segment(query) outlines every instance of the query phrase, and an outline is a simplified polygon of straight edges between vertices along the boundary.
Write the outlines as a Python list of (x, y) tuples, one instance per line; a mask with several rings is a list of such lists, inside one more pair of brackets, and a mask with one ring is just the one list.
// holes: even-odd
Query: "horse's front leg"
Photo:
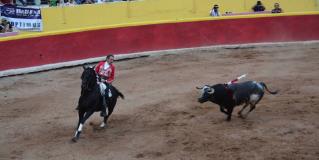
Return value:
[(85, 114), (81, 112), (81, 114), (79, 111), (79, 122), (78, 127), (73, 138), (72, 139), (73, 142), (76, 142), (79, 138), (82, 131), (82, 129), (86, 120), (95, 112), (92, 111), (88, 111), (90, 112), (86, 112)]
[(79, 130), (82, 130), (82, 125), (80, 129), (80, 125), (84, 116), (84, 113), (86, 112), (81, 112), (79, 109), (78, 114), (78, 121), (74, 137), (72, 139), (73, 142), (76, 142), (79, 136)]

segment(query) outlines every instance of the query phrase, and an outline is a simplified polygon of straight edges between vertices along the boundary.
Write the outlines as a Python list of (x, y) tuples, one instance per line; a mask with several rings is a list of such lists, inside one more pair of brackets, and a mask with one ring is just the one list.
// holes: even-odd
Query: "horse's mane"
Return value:
[(81, 77), (82, 81), (82, 89), (89, 90), (89, 91), (93, 89), (94, 89), (95, 85), (96, 87), (97, 81), (96, 74), (94, 68), (88, 67), (86, 69), (85, 67)]

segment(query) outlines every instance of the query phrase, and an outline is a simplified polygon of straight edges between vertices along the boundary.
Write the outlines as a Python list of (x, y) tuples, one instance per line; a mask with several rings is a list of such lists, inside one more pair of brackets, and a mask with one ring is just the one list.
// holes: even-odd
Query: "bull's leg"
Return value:
[(93, 111), (89, 111), (89, 112), (84, 113), (86, 114), (82, 113), (79, 113), (79, 117), (83, 117), (81, 118), (80, 118), (78, 127), (73, 138), (72, 137), (72, 141), (76, 142), (79, 138), (82, 131), (83, 126), (86, 120), (94, 113)]
[(245, 103), (245, 104), (242, 108), (238, 113), (238, 116), (241, 118), (245, 118), (242, 114), (243, 110), (245, 110), (245, 109), (249, 104), (250, 103)]
[(261, 94), (252, 94), (250, 97), (249, 101), (250, 105), (250, 109), (246, 114), (245, 116), (247, 117), (249, 113), (255, 109), (256, 108), (256, 104), (258, 104), (258, 102), (262, 99), (263, 95), (263, 93), (259, 93)]
[(230, 107), (226, 110), (228, 111), (228, 115), (226, 120), (229, 121), (231, 120), (231, 118), (233, 110), (234, 107)]
[(250, 104), (250, 110), (246, 113), (245, 117), (247, 117), (249, 113), (255, 109), (256, 107), (256, 105), (254, 104)]
[(220, 111), (225, 114), (228, 115), (228, 112), (226, 112), (224, 107), (222, 106), (220, 106)]

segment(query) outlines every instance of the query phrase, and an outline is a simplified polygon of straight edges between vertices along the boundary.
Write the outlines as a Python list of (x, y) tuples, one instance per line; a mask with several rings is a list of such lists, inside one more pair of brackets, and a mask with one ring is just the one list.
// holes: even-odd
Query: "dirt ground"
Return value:
[[(109, 121), (108, 127), (102, 130), (96, 129), (102, 120), (97, 112), (89, 119), (84, 127), (80, 140), (76, 144), (70, 141), (74, 134), (77, 118), (76, 107), (80, 92), (80, 76), (83, 68), (78, 67), (4, 78), (0, 78), (0, 159), (61, 160), (83, 159), (106, 160), (150, 159), (187, 160), (221, 159), (230, 160), (290, 160), (294, 159), (319, 160), (319, 43), (313, 44), (293, 44), (286, 46), (277, 45), (242, 48), (208, 48), (191, 51), (186, 51), (182, 54), (172, 54), (115, 62), (117, 69), (115, 85), (126, 97), (125, 101), (120, 99)], [(280, 93), (276, 95), (266, 94), (255, 110), (245, 119), (237, 118), (237, 112), (242, 107), (236, 107), (232, 121), (225, 121), (226, 116), (220, 112), (218, 106), (209, 102), (200, 105), (197, 101), (199, 93), (194, 87), (206, 84), (224, 83), (244, 73), (249, 75), (243, 80), (253, 80), (265, 82), (271, 90), (279, 89)]]

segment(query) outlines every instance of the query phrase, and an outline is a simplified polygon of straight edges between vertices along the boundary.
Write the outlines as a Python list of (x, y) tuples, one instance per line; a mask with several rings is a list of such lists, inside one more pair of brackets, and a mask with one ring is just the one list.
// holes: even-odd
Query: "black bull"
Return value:
[(223, 84), (217, 84), (212, 86), (206, 85), (203, 87), (197, 87), (197, 89), (201, 89), (202, 91), (200, 98), (198, 98), (198, 102), (202, 103), (210, 101), (220, 106), (220, 111), (227, 115), (227, 120), (230, 121), (234, 107), (239, 105), (244, 104), (243, 108), (238, 112), (239, 117), (246, 118), (242, 115), (242, 111), (250, 104), (250, 110), (247, 112), (246, 117), (251, 111), (255, 109), (256, 105), (262, 98), (264, 94), (265, 89), (271, 94), (277, 94), (278, 91), (273, 92), (268, 89), (265, 83), (261, 82), (250, 81), (246, 81), (246, 82), (230, 84), (231, 85)]
[[(101, 109), (103, 105), (103, 101), (97, 81), (96, 74), (93, 68), (87, 67), (88, 68), (84, 67), (83, 66), (84, 70), (81, 77), (82, 81), (81, 88), (81, 96), (80, 96), (77, 109), (78, 109), (78, 113), (79, 119), (76, 132), (72, 139), (75, 143), (79, 138), (82, 130), (82, 128), (85, 122), (94, 112), (101, 111)], [(108, 107), (108, 113), (106, 117), (104, 117), (103, 124), (102, 122), (101, 127), (102, 127), (106, 126), (107, 120), (112, 113), (115, 106), (117, 102), (117, 98), (120, 97), (124, 100), (124, 95), (117, 89), (114, 86), (110, 85), (108, 87), (113, 95), (110, 97), (106, 98), (106, 102)]]

